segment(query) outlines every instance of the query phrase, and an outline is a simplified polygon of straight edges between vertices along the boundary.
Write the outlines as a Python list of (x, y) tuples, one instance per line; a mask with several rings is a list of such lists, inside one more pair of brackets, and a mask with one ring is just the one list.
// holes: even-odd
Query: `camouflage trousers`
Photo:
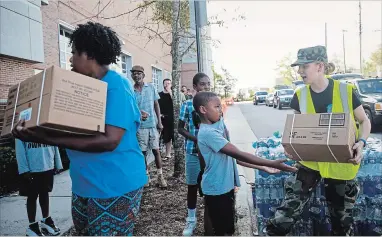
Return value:
[[(284, 200), (280, 207), (276, 210), (274, 218), (270, 219), (266, 227), (267, 235), (272, 236), (278, 236), (287, 235), (300, 215), (302, 214), (304, 207), (309, 200), (313, 191), (320, 182), (322, 178), (318, 172), (301, 165), (298, 170), (293, 176), (288, 177), (285, 183), (285, 195)], [(353, 219), (352, 210), (359, 192), (359, 188), (357, 182), (353, 180), (344, 181), (346, 180), (324, 179), (326, 200), (330, 216), (332, 228), (332, 235), (337, 236), (349, 236), (353, 234), (352, 223), (353, 225)]]

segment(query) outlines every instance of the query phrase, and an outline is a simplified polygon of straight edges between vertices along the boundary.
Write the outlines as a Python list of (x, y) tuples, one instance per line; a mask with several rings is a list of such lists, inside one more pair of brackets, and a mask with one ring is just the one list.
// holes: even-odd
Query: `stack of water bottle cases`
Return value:
[[(360, 187), (360, 193), (353, 211), (355, 220), (354, 227), (355, 235), (362, 236), (382, 236), (382, 144), (380, 139), (369, 138), (367, 147), (364, 150), (364, 157), (357, 177)], [(269, 218), (273, 217), (275, 210), (282, 203), (284, 196), (284, 180), (291, 174), (283, 172), (275, 175), (271, 175), (263, 171), (255, 170), (255, 184), (252, 190), (254, 203), (256, 210), (259, 235), (264, 235), (264, 228)], [(330, 235), (330, 217), (325, 198), (324, 185), (322, 181), (313, 194), (309, 202), (306, 206), (300, 219), (289, 234), (294, 236), (303, 235), (311, 236), (314, 235)], [(258, 156), (268, 159), (285, 159), (284, 150), (281, 144), (281, 136), (277, 131), (272, 137), (261, 139), (253, 144)], [(295, 162), (289, 161), (290, 166)]]

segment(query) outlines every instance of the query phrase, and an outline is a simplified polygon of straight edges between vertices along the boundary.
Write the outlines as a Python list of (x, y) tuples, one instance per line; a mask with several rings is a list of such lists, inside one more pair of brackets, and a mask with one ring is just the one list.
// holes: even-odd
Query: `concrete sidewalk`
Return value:
[[(238, 216), (237, 231), (236, 235), (245, 236), (250, 236), (258, 234), (257, 228), (255, 211), (253, 203), (251, 183), (254, 183), (254, 171), (255, 170), (238, 165), (238, 169), (240, 178), (241, 186), (236, 196), (236, 211)], [(225, 122), (230, 134), (231, 142), (241, 150), (250, 153), (254, 154), (255, 151), (251, 144), (257, 140), (257, 139), (240, 109), (238, 105), (231, 105), (228, 109), (225, 115)]]
[[(17, 236), (25, 236), (26, 230), (28, 226), (28, 220), (26, 210), (26, 198), (18, 196), (16, 192), (14, 195), (7, 197), (0, 198), (0, 236), (8, 235)], [(50, 195), (50, 213), (56, 224), (60, 228), (62, 233), (66, 232), (73, 224), (71, 214), (71, 181), (68, 170), (55, 176), (54, 184), (54, 188)], [(40, 208), (38, 204), (36, 221), (40, 221), (42, 217)]]

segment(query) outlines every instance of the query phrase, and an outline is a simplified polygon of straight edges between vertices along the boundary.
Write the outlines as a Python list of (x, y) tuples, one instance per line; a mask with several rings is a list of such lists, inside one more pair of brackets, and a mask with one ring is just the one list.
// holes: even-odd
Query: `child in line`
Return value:
[[(191, 236), (193, 233), (197, 223), (196, 214), (196, 210), (198, 186), (197, 179), (198, 181), (198, 176), (201, 170), (201, 163), (198, 156), (198, 150), (196, 145), (197, 139), (196, 137), (198, 132), (198, 121), (196, 121), (197, 115), (194, 109), (192, 99), (188, 99), (181, 105), (178, 127), (178, 132), (186, 138), (185, 145), (185, 162), (186, 184), (188, 185), (187, 198), (188, 215), (186, 219), (186, 225), (183, 231), (183, 236)], [(193, 87), (196, 92), (197, 93), (210, 90), (210, 79), (205, 73), (197, 73), (193, 78)]]
[[(18, 166), (18, 170), (21, 177), (19, 196), (27, 196), (27, 205), (26, 203), (29, 225), (26, 232), (26, 236), (42, 236), (41, 228), (50, 235), (60, 235), (60, 230), (55, 224), (49, 213), (49, 192), (51, 192), (53, 188), (55, 168), (58, 170), (63, 169), (60, 154), (58, 148), (53, 146), (38, 143), (26, 142), (25, 143), (18, 139), (15, 140), (16, 156)], [(36, 220), (37, 197), (39, 200), (43, 218), (40, 224)]]
[(285, 160), (270, 160), (262, 159), (249, 153), (241, 151), (238, 148), (228, 141), (228, 134), (222, 118), (222, 106), (219, 98), (215, 93), (209, 92), (201, 92), (196, 94), (193, 100), (193, 105), (200, 118), (201, 123), (197, 137), (197, 143), (206, 165), (204, 171), (201, 184), (205, 199), (207, 209), (211, 220), (215, 235), (220, 236), (229, 235), (233, 235), (235, 230), (234, 223), (235, 210), (234, 205), (234, 187), (239, 185), (237, 178), (237, 169), (235, 159), (237, 159), (239, 164), (248, 167), (261, 169), (270, 173), (274, 173), (280, 170), (291, 172), (295, 172), (296, 168), (284, 164)]

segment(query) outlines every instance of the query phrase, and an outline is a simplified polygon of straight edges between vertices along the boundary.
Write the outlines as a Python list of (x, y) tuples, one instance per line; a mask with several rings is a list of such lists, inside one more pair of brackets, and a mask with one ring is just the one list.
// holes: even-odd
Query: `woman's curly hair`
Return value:
[(109, 27), (102, 25), (98, 23), (90, 22), (85, 23), (87, 24), (79, 24), (73, 33), (70, 38), (70, 45), (73, 45), (79, 54), (85, 52), (89, 58), (95, 59), (98, 64), (103, 65), (107, 65), (117, 62), (117, 57), (119, 57), (121, 53), (121, 44), (119, 39), (116, 33)]

